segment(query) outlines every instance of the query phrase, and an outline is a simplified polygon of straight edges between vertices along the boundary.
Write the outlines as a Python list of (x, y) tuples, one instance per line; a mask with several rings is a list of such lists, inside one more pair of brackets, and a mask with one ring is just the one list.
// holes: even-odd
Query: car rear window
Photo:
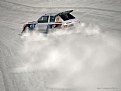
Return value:
[(66, 14), (61, 14), (60, 17), (65, 21), (71, 19), (75, 19), (75, 17), (69, 13), (64, 13)]

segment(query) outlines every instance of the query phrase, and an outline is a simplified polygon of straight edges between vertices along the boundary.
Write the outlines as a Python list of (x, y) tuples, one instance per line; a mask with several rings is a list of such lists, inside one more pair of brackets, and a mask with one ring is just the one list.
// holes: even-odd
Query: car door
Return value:
[(48, 24), (53, 25), (51, 27), (52, 29), (56, 28), (60, 28), (62, 24), (62, 22), (59, 16), (54, 17), (56, 16), (50, 16), (50, 23)]
[(43, 16), (39, 18), (37, 22), (37, 27), (40, 32), (46, 32), (47, 27), (48, 23), (49, 16)]

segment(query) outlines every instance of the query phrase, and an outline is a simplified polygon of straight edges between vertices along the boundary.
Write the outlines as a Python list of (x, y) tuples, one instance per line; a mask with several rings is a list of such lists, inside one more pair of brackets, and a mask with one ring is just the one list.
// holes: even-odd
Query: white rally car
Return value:
[(72, 27), (76, 24), (80, 23), (81, 22), (77, 19), (71, 14), (70, 13), (74, 10), (68, 10), (70, 11), (66, 11), (58, 13), (49, 13), (44, 15), (40, 17), (37, 21), (29, 22), (23, 26), (23, 29), (21, 33), (23, 33), (27, 31), (40, 31), (42, 33), (48, 33), (56, 29), (65, 29), (71, 27)]

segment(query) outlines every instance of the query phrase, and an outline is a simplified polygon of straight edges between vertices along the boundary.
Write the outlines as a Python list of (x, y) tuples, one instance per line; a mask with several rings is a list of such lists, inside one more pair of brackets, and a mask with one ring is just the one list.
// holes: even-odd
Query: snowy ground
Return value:
[[(66, 0), (62, 1), (58, 0), (54, 1), (55, 0), (43, 0), (45, 1), (35, 0), (31, 1), (27, 0), (0, 0), (0, 45), (0, 91), (73, 91), (77, 90), (82, 91), (120, 91), (121, 89), (120, 84), (121, 86), (121, 70), (120, 72), (121, 64), (121, 30), (121, 0), (81, 0), (83, 1), (77, 0)], [(18, 34), (21, 32), (23, 24), (29, 21), (35, 20), (39, 18), (43, 13), (52, 12), (57, 12), (69, 9), (74, 9), (73, 14), (82, 22), (74, 31), (66, 32), (56, 32), (47, 36), (35, 34), (29, 37), (25, 38), (21, 38)]]

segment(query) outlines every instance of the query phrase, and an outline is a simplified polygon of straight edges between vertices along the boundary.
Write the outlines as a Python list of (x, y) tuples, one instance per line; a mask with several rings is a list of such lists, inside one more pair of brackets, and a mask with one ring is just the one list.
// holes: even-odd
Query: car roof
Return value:
[(42, 16), (54, 16), (58, 13), (48, 13), (44, 15)]

